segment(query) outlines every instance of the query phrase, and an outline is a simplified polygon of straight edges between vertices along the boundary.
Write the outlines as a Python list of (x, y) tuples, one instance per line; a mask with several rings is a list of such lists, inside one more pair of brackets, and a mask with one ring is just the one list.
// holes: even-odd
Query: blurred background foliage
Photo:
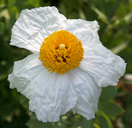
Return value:
[[(70, 0), (0, 0), (0, 127), (39, 127), (88, 127), (132, 127), (132, 0)], [(11, 73), (14, 61), (19, 61), (31, 53), (27, 50), (14, 47), (9, 45), (11, 36), (11, 30), (13, 25), (19, 16), (21, 10), (28, 8), (29, 9), (42, 6), (56, 6), (59, 10), (59, 12), (65, 15), (69, 19), (77, 19), (79, 18), (91, 21), (96, 19), (99, 23), (100, 27), (99, 33), (100, 39), (105, 47), (112, 50), (116, 54), (122, 57), (126, 61), (127, 65), (126, 72), (125, 76), (121, 78), (117, 86), (115, 87), (110, 86), (106, 88), (103, 88), (102, 94), (100, 98), (98, 106), (99, 108), (98, 113), (96, 113), (96, 118), (89, 121), (79, 115), (73, 115), (72, 112), (68, 112), (66, 115), (62, 116), (60, 121), (55, 123), (43, 123), (37, 120), (35, 114), (29, 111), (28, 106), (28, 100), (14, 89), (13, 90), (9, 88), (9, 83), (7, 80), (8, 74)]]

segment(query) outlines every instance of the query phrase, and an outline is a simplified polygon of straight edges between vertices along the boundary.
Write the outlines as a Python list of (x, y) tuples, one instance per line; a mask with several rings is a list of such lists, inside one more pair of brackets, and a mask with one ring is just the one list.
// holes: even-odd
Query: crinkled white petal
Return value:
[(8, 80), (10, 83), (10, 88), (15, 88), (20, 92), (26, 96), (26, 97), (30, 99), (34, 88), (34, 84), (30, 89), (29, 92), (25, 92), (25, 90), (29, 89), (29, 85), (41, 72), (45, 69), (42, 64), (40, 60), (38, 60), (39, 55), (33, 54), (31, 55), (30, 55), (23, 59), (24, 60), (17, 61), (14, 63), (13, 72), (8, 76)]
[(91, 75), (94, 79), (97, 84), (101, 87), (105, 87), (109, 85), (117, 85), (118, 82), (120, 77), (124, 75), (125, 70), (126, 66), (126, 64), (124, 60), (118, 56), (114, 54), (109, 50), (106, 48), (95, 39), (93, 38), (90, 43), (86, 46), (84, 46), (84, 57), (79, 67), (80, 68), (84, 71), (85, 71)]
[(29, 99), (29, 106), (30, 110), (35, 112), (37, 116), (38, 120), (45, 122), (50, 121), (50, 122), (54, 122), (59, 121), (60, 114), (61, 115), (63, 115), (74, 107), (77, 101), (77, 99), (76, 95), (69, 78), (68, 74), (60, 75), (62, 74), (52, 73), (52, 74), (43, 66), (41, 61), (39, 60), (38, 59), (38, 55), (33, 54), (20, 61), (15, 62), (13, 70), (13, 72), (9, 75), (8, 80), (10, 83), (10, 88), (15, 88)]
[(63, 115), (75, 106), (77, 99), (76, 95), (69, 78), (67, 73), (62, 75), (57, 73), (52, 73), (52, 75), (49, 71), (45, 70), (44, 73), (40, 74), (32, 83), (31, 85), (35, 85), (34, 93), (33, 93), (32, 97), (29, 102), (29, 108), (30, 110), (35, 112), (37, 116), (38, 120), (45, 122), (49, 121), (50, 122), (56, 122), (60, 120), (60, 115)]
[(68, 19), (67, 25), (65, 29), (66, 30), (67, 30), (72, 33), (80, 40), (81, 40), (83, 46), (84, 45), (85, 45), (89, 43), (93, 37), (99, 39), (98, 33), (97, 32), (99, 28), (98, 22), (96, 21), (87, 21), (79, 19), (77, 20), (73, 19), (75, 20)]
[(72, 109), (74, 114), (76, 113), (81, 115), (87, 119), (89, 120), (93, 118), (94, 118), (95, 113), (98, 111), (98, 103), (101, 92), (101, 89), (103, 88), (98, 87), (98, 86), (92, 77), (92, 76), (78, 68), (76, 69), (71, 71), (69, 75), (71, 79), (72, 84), (77, 96), (77, 103), (73, 109)]
[(21, 12), (20, 16), (13, 27), (12, 32), (11, 38), (11, 42), (10, 45), (13, 45), (18, 47), (27, 49), (35, 53), (38, 53), (40, 48), (40, 46), (45, 38), (55, 31), (63, 29), (66, 25), (67, 19), (63, 15), (59, 13), (56, 7), (41, 7), (33, 9), (30, 10), (26, 9)]

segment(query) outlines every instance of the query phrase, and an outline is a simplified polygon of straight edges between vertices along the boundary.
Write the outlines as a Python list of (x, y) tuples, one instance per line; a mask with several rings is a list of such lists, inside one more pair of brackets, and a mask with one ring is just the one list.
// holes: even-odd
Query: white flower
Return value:
[(41, 7), (30, 10), (26, 9), (21, 12), (20, 16), (13, 27), (12, 32), (10, 45), (16, 46), (22, 48), (29, 50), (33, 53), (24, 59), (20, 61), (15, 62), (14, 65), (13, 72), (9, 75), (8, 79), (10, 83), (10, 88), (15, 88), (29, 99), (29, 109), (35, 112), (38, 120), (45, 122), (54, 122), (59, 121), (61, 115), (65, 114), (70, 110), (72, 110), (74, 114), (76, 113), (81, 115), (89, 120), (93, 118), (98, 109), (98, 102), (101, 92), (101, 87), (105, 87), (109, 85), (116, 85), (120, 77), (125, 73), (126, 64), (123, 59), (113, 53), (103, 46), (99, 39), (97, 32), (99, 28), (98, 22), (94, 21), (87, 21), (79, 19), (77, 20), (65, 19), (67, 18), (58, 12), (57, 8), (53, 7)]

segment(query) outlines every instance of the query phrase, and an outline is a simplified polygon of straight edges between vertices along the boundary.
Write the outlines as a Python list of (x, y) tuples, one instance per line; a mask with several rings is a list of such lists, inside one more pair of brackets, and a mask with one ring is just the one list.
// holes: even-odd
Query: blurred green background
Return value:
[[(132, 0), (0, 0), (0, 127), (11, 127), (9, 128), (16, 127), (44, 127), (79, 127), (122, 127), (126, 128), (132, 127)], [(116, 54), (122, 57), (126, 61), (127, 65), (126, 72), (125, 76), (121, 78), (116, 88), (111, 86), (104, 88), (98, 105), (100, 110), (96, 114), (96, 118), (89, 121), (79, 115), (73, 115), (72, 112), (68, 112), (65, 116), (62, 116), (60, 121), (55, 123), (45, 123), (39, 122), (36, 118), (35, 114), (29, 111), (28, 106), (28, 100), (22, 95), (14, 89), (13, 90), (9, 88), (9, 83), (7, 80), (8, 74), (12, 72), (13, 65), (14, 61), (19, 61), (31, 53), (26, 50), (15, 47), (9, 45), (11, 36), (11, 30), (13, 25), (19, 16), (21, 10), (28, 8), (29, 9), (41, 6), (56, 6), (59, 10), (59, 12), (65, 15), (69, 19), (77, 19), (79, 18), (91, 21), (96, 19), (99, 23), (100, 27), (99, 33), (100, 39), (104, 46), (111, 50)]]

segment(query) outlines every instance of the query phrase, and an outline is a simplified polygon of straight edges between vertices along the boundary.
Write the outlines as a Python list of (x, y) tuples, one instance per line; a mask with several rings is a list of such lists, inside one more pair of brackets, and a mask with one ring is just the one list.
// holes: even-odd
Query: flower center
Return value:
[(59, 72), (57, 73), (62, 74), (66, 73), (66, 72), (74, 69), (78, 67), (83, 58), (84, 49), (83, 49), (81, 41), (77, 39), (77, 37), (65, 30), (59, 30), (61, 31), (56, 31), (54, 32), (46, 38), (44, 40), (40, 48), (40, 54), (39, 52), (40, 57), (39, 58), (42, 62), (43, 66), (48, 69), (48, 70), (52, 72), (50, 73), (55, 72)]

